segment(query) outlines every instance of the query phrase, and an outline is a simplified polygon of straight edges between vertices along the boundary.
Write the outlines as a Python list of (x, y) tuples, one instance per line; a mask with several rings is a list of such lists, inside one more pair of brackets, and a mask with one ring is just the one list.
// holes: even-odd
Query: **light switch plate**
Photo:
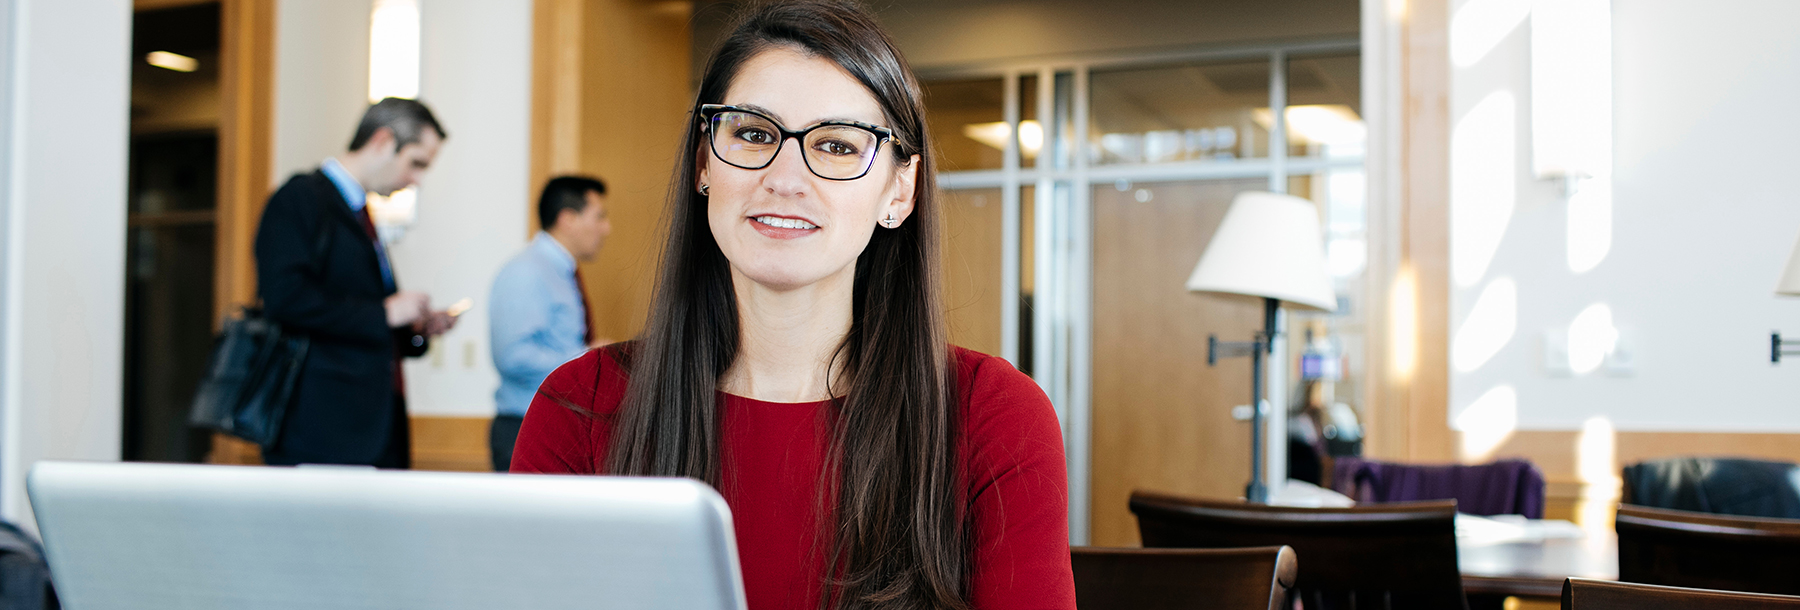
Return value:
[(1566, 328), (1554, 328), (1545, 330), (1542, 336), (1543, 358), (1543, 365), (1545, 373), (1552, 377), (1572, 377), (1573, 373), (1569, 358), (1568, 341), (1568, 333)]

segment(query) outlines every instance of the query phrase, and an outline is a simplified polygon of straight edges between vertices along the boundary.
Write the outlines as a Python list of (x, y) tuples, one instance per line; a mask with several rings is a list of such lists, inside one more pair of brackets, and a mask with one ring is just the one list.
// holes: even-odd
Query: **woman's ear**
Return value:
[(896, 226), (906, 220), (912, 212), (915, 206), (918, 171), (920, 164), (920, 156), (915, 154), (910, 157), (906, 163), (895, 173), (894, 196), (882, 209), (882, 219), (892, 217), (896, 219)]
[(695, 181), (692, 186), (697, 192), (702, 191), (701, 187), (710, 184), (708, 170), (709, 166), (710, 156), (706, 146), (703, 142), (697, 147), (695, 159), (696, 167), (696, 172)]

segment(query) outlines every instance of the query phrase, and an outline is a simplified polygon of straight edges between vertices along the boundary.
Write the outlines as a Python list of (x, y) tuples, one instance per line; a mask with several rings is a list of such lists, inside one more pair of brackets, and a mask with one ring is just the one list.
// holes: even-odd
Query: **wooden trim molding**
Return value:
[(226, 0), (222, 1), (221, 96), (215, 267), (215, 319), (255, 300), (255, 274), (252, 243), (257, 222), (268, 193), (272, 159), (273, 108), (274, 0)]
[[(583, 78), (582, 73), (584, 49), (582, 32), (584, 9), (582, 0), (538, 0), (534, 8), (530, 160), (527, 201), (536, 202), (539, 188), (553, 175), (581, 170), (581, 154)], [(534, 205), (530, 205), (528, 224), (532, 235), (539, 229)]]
[[(492, 471), (488, 435), (491, 417), (413, 416), (409, 420), (412, 448), (412, 470), (479, 472)], [(217, 464), (262, 465), (260, 450), (255, 444), (223, 434), (216, 434), (212, 453), (207, 462)]]
[[(272, 154), (274, 21), (275, 0), (222, 0), (221, 5), (221, 76), (217, 203), (216, 207), (214, 320), (218, 320), (241, 305), (254, 303), (256, 280), (252, 244), (257, 222), (268, 191)], [(207, 462), (223, 464), (260, 464), (261, 457), (256, 445), (217, 433)]]
[[(157, 10), (216, 3), (222, 0), (133, 0), (133, 11)], [(231, 0), (223, 0), (229, 4)]]
[(1374, 458), (1404, 461), (1449, 461), (1455, 458), (1455, 439), (1448, 428), (1449, 256), (1448, 226), (1450, 120), (1449, 113), (1450, 69), (1448, 51), (1449, 7), (1447, 1), (1365, 3), (1365, 55), (1373, 93), (1377, 140), (1371, 146), (1369, 221), (1370, 244), (1368, 373), (1363, 399), (1369, 432), (1368, 452)]

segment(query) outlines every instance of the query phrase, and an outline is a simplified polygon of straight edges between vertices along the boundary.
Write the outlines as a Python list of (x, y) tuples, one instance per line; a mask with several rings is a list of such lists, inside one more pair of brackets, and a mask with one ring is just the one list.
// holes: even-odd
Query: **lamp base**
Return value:
[(1254, 480), (1248, 484), (1245, 493), (1245, 497), (1247, 502), (1255, 504), (1266, 504), (1268, 500), (1268, 491), (1262, 480)]

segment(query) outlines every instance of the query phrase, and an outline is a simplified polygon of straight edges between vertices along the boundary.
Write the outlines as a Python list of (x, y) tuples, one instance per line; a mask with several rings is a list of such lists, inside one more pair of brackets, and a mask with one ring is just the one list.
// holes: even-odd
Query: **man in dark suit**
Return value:
[(385, 249), (378, 239), (365, 204), (368, 191), (384, 196), (413, 185), (434, 160), (445, 134), (427, 107), (413, 100), (387, 98), (371, 106), (363, 116), (347, 152), (325, 160), (316, 171), (295, 175), (268, 199), (255, 241), (259, 293), (267, 318), (312, 339), (278, 442), (264, 450), (264, 462), (276, 465), (314, 463), (371, 465), (388, 469), (410, 466), (410, 440), (399, 358), (423, 355), (430, 338), (454, 325), (454, 316), (430, 308), (427, 294), (399, 290)]

